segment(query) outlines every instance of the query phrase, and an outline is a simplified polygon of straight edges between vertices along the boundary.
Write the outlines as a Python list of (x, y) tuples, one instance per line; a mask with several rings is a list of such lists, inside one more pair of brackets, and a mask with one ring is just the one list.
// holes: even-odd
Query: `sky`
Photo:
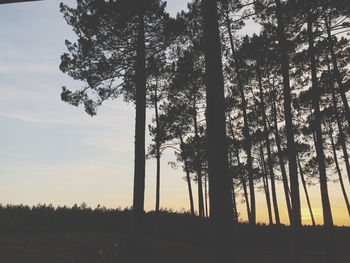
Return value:
[[(59, 70), (60, 57), (66, 50), (64, 43), (65, 39), (74, 40), (75, 36), (70, 27), (66, 24), (59, 11), (59, 1), (53, 0), (39, 2), (4, 5), (0, 5), (0, 203), (34, 205), (38, 204), (69, 205), (85, 203), (94, 208), (99, 204), (111, 208), (132, 206), (132, 195), (134, 148), (134, 107), (120, 100), (110, 101), (102, 106), (95, 117), (88, 116), (82, 107), (77, 108), (60, 101), (61, 86), (73, 89), (81, 87), (82, 83), (74, 81)], [(177, 210), (189, 209), (187, 187), (182, 169), (173, 170), (167, 163), (176, 159), (170, 150), (165, 154), (161, 164), (161, 207)], [(335, 223), (341, 225), (350, 225), (340, 191), (340, 184), (330, 183), (329, 188)], [(145, 210), (152, 210), (155, 205), (155, 176), (156, 168), (154, 160), (147, 160), (146, 175)], [(318, 223), (322, 223), (320, 196), (318, 186), (310, 186), (311, 200)], [(257, 189), (257, 214), (259, 222), (266, 222), (267, 218), (264, 196), (261, 190)], [(172, 16), (186, 7), (187, 0), (170, 0), (167, 9)], [(287, 223), (287, 216), (283, 199), (282, 186), (278, 183), (278, 195), (282, 222)], [(239, 192), (238, 202), (242, 220), (246, 219), (245, 209)], [(305, 204), (305, 199), (302, 194), (304, 223), (311, 223)], [(64, 3), (74, 7), (75, 0), (65, 0)], [(251, 25), (246, 32), (251, 32), (255, 29)], [(148, 121), (154, 112), (148, 111)], [(197, 186), (193, 183), (193, 188), (195, 192)], [(148, 144), (151, 139), (147, 136)]]

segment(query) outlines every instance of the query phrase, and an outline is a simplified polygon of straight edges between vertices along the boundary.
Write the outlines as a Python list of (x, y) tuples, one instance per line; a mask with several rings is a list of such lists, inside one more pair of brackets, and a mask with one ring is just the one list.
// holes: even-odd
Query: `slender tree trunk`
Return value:
[[(333, 84), (333, 80), (331, 80), (332, 89), (331, 87), (332, 93), (332, 97), (333, 111), (336, 119), (339, 135), (339, 142), (340, 142), (343, 153), (343, 157), (345, 164), (347, 172), (349, 182), (350, 184), (350, 167), (348, 150), (347, 149), (345, 139), (345, 135), (343, 131), (343, 128), (339, 114), (338, 107), (337, 98), (335, 92), (334, 86)], [(328, 69), (330, 74), (331, 74), (330, 67), (328, 63)]]
[(235, 72), (236, 74), (238, 87), (240, 92), (241, 100), (241, 105), (243, 113), (244, 122), (244, 126), (243, 131), (245, 139), (245, 149), (247, 156), (248, 177), (250, 194), (250, 213), (249, 222), (254, 225), (256, 224), (256, 208), (254, 183), (253, 172), (252, 158), (251, 149), (251, 139), (249, 131), (249, 126), (247, 114), (247, 104), (244, 91), (244, 86), (241, 77), (239, 63), (238, 59), (236, 55), (230, 23), (230, 21), (228, 18), (226, 19), (227, 29), (229, 34), (231, 49), (232, 54), (235, 65)]
[[(235, 223), (239, 222), (238, 221), (238, 212), (236, 202), (235, 185), (234, 179), (232, 176), (231, 180), (232, 190), (232, 195), (233, 215)], [(230, 153), (229, 151), (229, 167), (232, 167), (233, 160), (231, 151)], [(231, 122), (231, 120), (229, 120), (230, 124), (229, 123), (230, 127), (232, 127)]]
[(135, 158), (133, 202), (133, 234), (136, 240), (141, 240), (143, 233), (143, 224), (144, 202), (145, 178), (145, 134), (146, 112), (146, 83), (145, 60), (145, 44), (144, 21), (143, 15), (141, 11), (138, 20), (137, 56), (136, 71), (136, 114), (135, 137)]
[[(290, 192), (288, 184), (288, 180), (282, 151), (281, 140), (278, 127), (277, 113), (276, 106), (276, 98), (272, 98), (272, 109), (274, 125), (273, 130), (274, 128), (274, 133), (276, 142), (277, 150), (281, 172), (284, 191), (286, 203), (289, 219), (290, 225), (292, 221), (292, 211), (290, 199)], [(273, 86), (273, 92), (275, 92), (275, 88)], [(267, 123), (268, 122), (268, 118), (266, 118)]]
[[(337, 124), (339, 133), (339, 138), (343, 153), (343, 157), (345, 164), (349, 181), (350, 184), (350, 168), (348, 151), (346, 145), (345, 140), (345, 136), (343, 130), (343, 129), (340, 118), (338, 112), (337, 108), (335, 108)], [(334, 95), (333, 93), (333, 101), (336, 103), (335, 93)]]
[(160, 154), (157, 152), (159, 151), (157, 148), (156, 165), (157, 172), (156, 179), (156, 211), (158, 214), (160, 207)]
[(194, 208), (193, 195), (192, 191), (191, 180), (188, 163), (187, 158), (187, 156), (184, 150), (184, 143), (182, 135), (180, 133), (179, 139), (180, 137), (180, 142), (181, 146), (180, 146), (185, 168), (187, 185), (188, 185), (189, 197), (191, 213), (192, 217), (194, 214)]
[(336, 149), (333, 137), (333, 132), (332, 125), (333, 124), (329, 123), (329, 129), (328, 131), (331, 143), (332, 149), (332, 151), (336, 167), (337, 172), (339, 179), (340, 184), (343, 195), (347, 208), (349, 216), (350, 218), (350, 208), (349, 199), (348, 199), (344, 184), (342, 176), (341, 171), (338, 160)]
[(225, 114), (224, 85), (222, 68), (221, 45), (217, 15), (217, 1), (209, 0), (202, 0), (203, 24), (204, 47), (206, 70), (207, 94), (207, 121), (208, 143), (208, 161), (209, 183), (210, 209), (210, 236), (211, 262), (235, 262), (232, 242), (233, 238), (232, 201), (232, 195), (230, 187), (230, 178), (228, 169)]
[[(313, 122), (314, 117), (313, 110), (313, 105), (311, 105), (309, 110), (310, 112), (310, 119), (312, 123), (312, 127), (314, 125)], [(316, 133), (314, 128), (312, 128), (312, 133), (314, 145), (318, 144), (317, 143)]]
[(273, 168), (273, 163), (270, 144), (269, 133), (267, 126), (265, 105), (264, 98), (262, 83), (262, 80), (259, 61), (257, 61), (257, 71), (259, 87), (260, 92), (261, 108), (262, 113), (263, 117), (264, 129), (264, 133), (266, 145), (268, 161), (268, 168), (269, 166), (271, 184), (272, 196), (276, 224), (280, 224), (280, 220), (279, 213), (275, 181), (275, 176)]
[(249, 131), (248, 120), (246, 109), (246, 102), (244, 94), (244, 91), (241, 91), (242, 104), (244, 120), (244, 129), (245, 145), (245, 149), (247, 156), (248, 179), (249, 185), (250, 200), (251, 214), (251, 221), (250, 223), (254, 225), (256, 224), (256, 216), (255, 195), (254, 183), (253, 174), (252, 160), (251, 147), (251, 139)]
[[(247, 212), (248, 222), (251, 222), (251, 213), (249, 201), (248, 192), (247, 187), (246, 180), (243, 175), (243, 173), (240, 174), (240, 178), (243, 188), (244, 195), (246, 206)], [(239, 167), (242, 167), (240, 161), (239, 155), (237, 152), (236, 157), (238, 161)]]
[(159, 212), (160, 202), (160, 160), (161, 156), (160, 153), (160, 149), (161, 143), (160, 145), (159, 130), (159, 121), (158, 102), (158, 91), (157, 93), (158, 85), (158, 80), (157, 78), (156, 83), (154, 97), (155, 116), (156, 120), (156, 210), (157, 214)]
[(328, 50), (331, 56), (331, 62), (332, 62), (335, 79), (339, 87), (339, 91), (344, 106), (345, 112), (345, 117), (348, 123), (349, 128), (350, 130), (350, 111), (348, 101), (345, 92), (344, 86), (342, 82), (342, 78), (338, 67), (337, 60), (334, 50), (334, 46), (331, 33), (331, 24), (330, 26), (331, 21), (327, 18), (326, 12), (324, 9), (324, 19), (327, 32), (328, 48)]
[(208, 176), (204, 175), (204, 179), (205, 183), (204, 181), (205, 192), (204, 196), (205, 200), (205, 217), (209, 218), (207, 217), (209, 217), (208, 210), (208, 198), (207, 183), (207, 177)]
[(283, 80), (284, 110), (286, 130), (287, 140), (287, 152), (289, 164), (289, 172), (291, 188), (292, 212), (292, 220), (291, 224), (292, 228), (292, 233), (291, 262), (296, 263), (301, 262), (301, 252), (302, 248), (301, 241), (301, 213), (300, 196), (297, 170), (296, 155), (296, 147), (294, 139), (294, 127), (292, 118), (291, 97), (291, 91), (289, 73), (289, 60), (287, 48), (287, 40), (285, 34), (285, 27), (283, 19), (281, 0), (275, 0), (276, 7), (277, 27), (277, 31), (281, 60), (281, 69)]
[(300, 175), (304, 191), (306, 198), (309, 211), (312, 222), (313, 227), (314, 226), (316, 225), (312, 209), (311, 203), (309, 197), (309, 195), (307, 189), (306, 182), (302, 168), (299, 157), (297, 154), (297, 160), (300, 173)]
[(236, 200), (235, 185), (233, 181), (232, 186), (232, 199), (233, 211), (233, 215), (235, 223), (239, 222), (238, 221), (238, 215), (239, 217), (237, 207)]
[(307, 18), (308, 38), (312, 80), (312, 102), (314, 110), (314, 116), (313, 127), (315, 131), (316, 137), (316, 150), (317, 158), (320, 180), (320, 186), (322, 203), (324, 224), (327, 235), (325, 242), (327, 242), (326, 259), (328, 263), (336, 262), (336, 255), (335, 248), (333, 242), (333, 221), (331, 209), (328, 192), (327, 179), (324, 151), (323, 148), (323, 143), (321, 123), (321, 116), (319, 103), (321, 93), (318, 84), (316, 66), (314, 45), (314, 41), (312, 27), (313, 24), (312, 19), (312, 15), (310, 10), (308, 10)]
[[(243, 171), (241, 171), (240, 174), (240, 179), (242, 184), (245, 201), (246, 205), (248, 221), (250, 222), (251, 218), (250, 220), (251, 215), (249, 202), (248, 195), (247, 187), (245, 178), (243, 176)], [(235, 153), (237, 161), (237, 163), (240, 168), (242, 167), (242, 165), (240, 161), (239, 151), (240, 150), (236, 149)], [(234, 132), (233, 130), (232, 121), (230, 121), (230, 128), (233, 141), (234, 140), (235, 140)]]
[(264, 158), (263, 148), (260, 141), (260, 156), (262, 165), (263, 182), (266, 201), (268, 211), (269, 223), (271, 225), (273, 225), (272, 213), (271, 204), (270, 193), (269, 188), (268, 179), (266, 171), (266, 166)]
[(193, 122), (195, 134), (195, 146), (196, 150), (195, 155), (195, 168), (197, 173), (198, 191), (198, 207), (199, 217), (204, 217), (204, 203), (203, 192), (202, 173), (200, 155), (200, 140), (198, 130), (197, 120), (196, 99), (196, 95), (194, 95), (193, 104)]

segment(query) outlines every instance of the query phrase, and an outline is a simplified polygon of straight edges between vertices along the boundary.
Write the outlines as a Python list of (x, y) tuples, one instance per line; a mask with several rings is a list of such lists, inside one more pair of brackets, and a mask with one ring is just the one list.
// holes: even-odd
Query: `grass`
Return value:
[[(131, 262), (131, 257), (120, 251), (120, 242), (126, 238), (115, 234), (92, 232), (79, 232), (69, 233), (41, 234), (21, 235), (23, 234), (10, 235), (5, 235), (0, 238), (0, 254), (2, 263), (24, 263), (29, 262), (44, 263), (88, 263)], [(202, 248), (194, 246), (183, 245), (179, 243), (167, 240), (161, 240), (154, 238), (146, 238), (145, 247), (141, 256), (144, 260), (141, 262), (163, 262), (166, 258), (166, 262), (207, 262), (207, 251)]]
[[(102, 208), (92, 210), (86, 207), (60, 208), (56, 209), (50, 206), (39, 206), (32, 208), (21, 206), (0, 207), (0, 263), (110, 263), (127, 263), (132, 262), (149, 263), (163, 262), (208, 263), (208, 221), (192, 217), (187, 214), (164, 211), (158, 216), (151, 212), (145, 215), (145, 239), (142, 246), (137, 251), (131, 250), (134, 246), (128, 238), (130, 231), (131, 214), (129, 210), (109, 210)], [(235, 233), (236, 244), (231, 247), (236, 247), (237, 263), (271, 263), (284, 262), (288, 254), (289, 234), (289, 228), (285, 226), (280, 227), (260, 225), (253, 229), (247, 224), (238, 224)], [(303, 263), (324, 263), (323, 234), (322, 227), (303, 227), (305, 253)], [(338, 263), (350, 263), (350, 251), (348, 247), (350, 239), (350, 229), (345, 227), (337, 227), (335, 233), (335, 242), (338, 249)], [(255, 248), (249, 250), (250, 245)], [(287, 243), (287, 248), (282, 245)]]
[[(163, 240), (156, 238), (146, 238), (145, 247), (138, 256), (143, 260), (132, 260), (133, 257), (120, 251), (118, 247), (125, 237), (113, 234), (94, 232), (78, 232), (47, 234), (37, 234), (25, 235), (21, 234), (11, 235), (5, 235), (0, 238), (0, 257), (2, 263), (99, 263), (118, 263), (141, 262), (145, 263), (164, 262), (174, 263), (181, 262), (187, 263), (201, 262), (205, 263), (209, 262), (208, 257), (208, 250), (200, 246), (190, 245), (168, 240)], [(255, 253), (249, 253), (249, 251), (243, 249), (238, 251), (237, 262), (242, 263), (249, 263), (254, 262), (265, 263), (282, 262), (285, 257), (280, 255), (273, 249), (260, 249)], [(324, 253), (321, 251), (308, 251), (304, 259), (304, 263), (319, 263), (324, 262)], [(343, 252), (339, 256), (339, 263), (346, 263), (350, 262), (350, 253)]]

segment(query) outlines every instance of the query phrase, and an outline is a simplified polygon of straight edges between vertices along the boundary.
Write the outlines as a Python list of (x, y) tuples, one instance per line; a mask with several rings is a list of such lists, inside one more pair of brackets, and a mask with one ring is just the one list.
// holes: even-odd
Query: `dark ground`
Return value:
[[(172, 213), (164, 211), (158, 217), (153, 213), (148, 213), (145, 217), (145, 239), (143, 247), (137, 254), (130, 250), (130, 242), (127, 237), (130, 233), (130, 210), (108, 210), (101, 208), (92, 210), (83, 206), (79, 207), (55, 209), (49, 206), (40, 206), (32, 208), (21, 206), (0, 207), (0, 263), (79, 263), (156, 262), (187, 262), (192, 263), (199, 262), (208, 263), (208, 250), (207, 246), (208, 228), (207, 222), (192, 217), (187, 214)], [(239, 224), (236, 228), (235, 236), (237, 243), (232, 247), (237, 247), (237, 262), (242, 263), (259, 262), (283, 262), (288, 254), (289, 228), (284, 226), (278, 227), (271, 227), (260, 225), (253, 229), (248, 224)], [(304, 235), (305, 263), (324, 263), (323, 234), (321, 227), (307, 227), (303, 228)], [(350, 263), (350, 228), (338, 227), (335, 232), (335, 242), (338, 249), (338, 263)], [(252, 249), (246, 249), (251, 245)]]

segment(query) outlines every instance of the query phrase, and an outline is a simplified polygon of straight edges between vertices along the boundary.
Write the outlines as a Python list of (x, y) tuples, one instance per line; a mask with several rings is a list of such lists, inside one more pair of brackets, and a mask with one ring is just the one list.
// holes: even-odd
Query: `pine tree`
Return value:
[(219, 32), (217, 16), (217, 1), (207, 0), (202, 0), (203, 30), (206, 71), (207, 97), (207, 122), (208, 144), (208, 166), (209, 178), (210, 200), (211, 241), (210, 245), (211, 249), (211, 262), (224, 262), (229, 259), (233, 259), (231, 243), (232, 237), (232, 208), (230, 182), (228, 171), (226, 132), (224, 100), (224, 85), (222, 68), (221, 43)]
[(166, 4), (159, 0), (135, 1), (120, 0), (107, 2), (100, 0), (77, 0), (77, 8), (71, 8), (61, 3), (61, 10), (68, 24), (72, 26), (78, 37), (77, 43), (66, 42), (69, 53), (63, 54), (60, 68), (64, 73), (68, 73), (73, 78), (85, 82), (86, 86), (81, 90), (73, 92), (64, 87), (61, 96), (62, 100), (76, 106), (83, 104), (87, 113), (95, 116), (97, 107), (101, 105), (105, 100), (116, 98), (122, 93), (126, 99), (134, 102), (136, 106), (135, 145), (134, 188), (133, 206), (134, 218), (134, 237), (139, 240), (142, 235), (142, 218), (144, 210), (145, 162), (146, 87), (147, 76), (146, 71), (146, 59), (157, 55), (160, 51), (164, 51), (178, 33), (178, 27), (165, 11)]

